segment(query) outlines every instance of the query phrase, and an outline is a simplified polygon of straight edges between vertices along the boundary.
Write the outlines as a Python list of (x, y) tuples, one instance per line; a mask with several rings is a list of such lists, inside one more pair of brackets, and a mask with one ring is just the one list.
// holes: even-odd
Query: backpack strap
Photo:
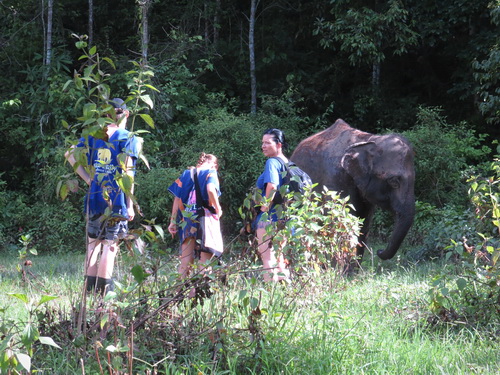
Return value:
[(275, 159), (279, 161), (282, 166), (285, 170), (288, 170), (287, 162), (286, 164), (281, 158), (277, 157), (272, 157), (270, 158)]
[[(276, 159), (281, 165), (284, 171), (280, 171), (280, 174), (283, 182), (286, 183), (285, 179), (286, 175), (281, 174), (285, 171), (288, 175), (288, 167), (289, 163), (285, 163), (281, 158), (277, 157), (271, 157), (271, 159)], [(279, 188), (276, 192), (272, 201), (273, 205), (280, 204), (282, 204), (284, 200), (279, 190)]]
[(203, 199), (200, 186), (199, 183), (198, 176), (198, 172), (196, 168), (195, 169), (193, 176), (196, 194), (196, 204), (198, 208), (198, 213), (199, 217), (204, 215), (204, 211), (200, 209), (203, 208), (201, 207), (208, 209), (211, 213), (215, 213), (215, 208), (211, 206)]

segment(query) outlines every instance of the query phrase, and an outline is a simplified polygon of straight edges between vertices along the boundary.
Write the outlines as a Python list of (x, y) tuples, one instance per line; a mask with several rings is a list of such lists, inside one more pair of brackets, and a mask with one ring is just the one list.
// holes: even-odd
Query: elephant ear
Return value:
[(341, 166), (354, 180), (357, 186), (359, 187), (368, 181), (373, 167), (373, 158), (374, 160), (376, 146), (374, 142), (369, 141), (367, 142), (362, 142), (353, 144), (347, 148), (341, 161)]

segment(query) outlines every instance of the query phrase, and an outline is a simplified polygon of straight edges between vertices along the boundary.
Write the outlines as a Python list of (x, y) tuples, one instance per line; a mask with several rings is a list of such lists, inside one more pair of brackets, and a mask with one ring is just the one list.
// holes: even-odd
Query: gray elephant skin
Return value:
[(364, 219), (361, 235), (358, 240), (357, 254), (360, 260), (365, 252), (365, 243), (370, 227), (374, 211), (377, 206), (392, 213), (394, 218), (394, 227), (388, 244), (385, 250), (378, 250), (377, 255), (384, 260), (391, 259), (396, 253), (412, 225), (415, 213), (414, 181), (415, 177), (413, 148), (405, 138), (397, 134), (375, 135), (352, 128), (339, 118), (331, 127), (309, 137), (301, 142), (294, 151), (291, 160), (309, 174), (314, 183), (318, 183), (318, 190), (324, 185), (329, 189), (337, 191), (343, 196), (350, 196), (350, 202), (355, 208), (355, 215)]

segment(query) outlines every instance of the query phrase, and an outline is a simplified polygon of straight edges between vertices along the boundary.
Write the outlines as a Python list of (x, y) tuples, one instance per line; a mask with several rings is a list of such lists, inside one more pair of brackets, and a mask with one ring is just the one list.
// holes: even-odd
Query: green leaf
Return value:
[(248, 292), (246, 291), (248, 290), (241, 290), (239, 293), (238, 299), (241, 300), (245, 298)]
[(150, 115), (146, 114), (139, 114), (139, 115), (146, 123), (148, 125), (152, 128), (154, 129), (155, 127), (154, 122)]
[(89, 50), (89, 54), (92, 55), (94, 55), (96, 53), (97, 49), (97, 48), (98, 47), (94, 46)]
[(116, 70), (116, 67), (112, 59), (108, 58), (109, 57), (105, 57), (101, 60), (103, 60), (109, 63), (113, 68), (114, 69)]
[(458, 289), (460, 290), (464, 290), (467, 285), (467, 281), (465, 279), (461, 278), (460, 278), (456, 281)]
[(154, 227), (157, 231), (162, 239), (164, 239), (164, 232), (163, 228), (159, 225), (154, 225)]
[(149, 95), (141, 95), (140, 98), (143, 102), (147, 104), (152, 110), (154, 106), (152, 99)]
[(27, 296), (26, 294), (14, 293), (6, 293), (10, 296), (17, 298), (26, 304), (28, 304), (29, 301)]
[(56, 296), (43, 295), (40, 299), (37, 306), (39, 306), (52, 300), (59, 298), (60, 297)]
[(250, 306), (252, 309), (256, 309), (259, 305), (259, 299), (258, 299), (254, 297), (253, 297), (251, 298), (250, 299)]
[(68, 187), (65, 183), (64, 185), (61, 185), (59, 191), (59, 195), (62, 200), (65, 200), (67, 198), (69, 190), (68, 191)]
[[(108, 321), (109, 319), (109, 314), (104, 314), (100, 321), (100, 328), (102, 329)], [(111, 293), (106, 294), (108, 295)]]
[(17, 359), (24, 369), (26, 369), (26, 371), (30, 372), (31, 366), (31, 358), (29, 355), (22, 353), (16, 353), (15, 355)]
[(140, 265), (135, 265), (131, 270), (131, 272), (134, 277), (134, 278), (138, 283), (142, 283), (149, 275), (150, 274), (146, 273)]
[(21, 335), (21, 340), (25, 347), (29, 350), (35, 341), (36, 340), (38, 339), (39, 335), (36, 327), (29, 323), (28, 323), (24, 329)]
[(39, 337), (39, 341), (43, 344), (55, 347), (59, 349), (63, 349), (58, 345), (57, 345), (51, 337), (41, 336)]
[(0, 344), (0, 353), (3, 353), (8, 346), (9, 348), (10, 342), (10, 341), (14, 335), (15, 334), (11, 334), (11, 335), (5, 337), (5, 338)]
[(131, 190), (134, 183), (134, 179), (133, 177), (126, 174), (122, 174), (121, 178), (116, 179), (116, 181), (120, 187), (127, 195), (131, 195)]
[(160, 92), (158, 89), (153, 86), (149, 84), (145, 84), (144, 86), (155, 91)]

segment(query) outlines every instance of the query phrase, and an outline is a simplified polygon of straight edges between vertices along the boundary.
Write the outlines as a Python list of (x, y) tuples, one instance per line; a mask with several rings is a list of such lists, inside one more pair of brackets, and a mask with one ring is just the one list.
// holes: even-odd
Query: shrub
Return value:
[[(280, 192), (286, 197), (284, 203), (276, 208), (279, 219), (277, 226), (268, 226), (269, 233), (274, 243), (284, 243), (282, 250), (292, 264), (292, 269), (299, 274), (303, 275), (333, 266), (341, 274), (347, 272), (355, 259), (357, 245), (361, 227), (361, 219), (351, 214), (352, 207), (349, 203), (349, 198), (341, 198), (339, 194), (324, 187), (322, 194), (313, 191), (313, 186), (307, 186), (303, 195), (290, 193), (286, 194), (286, 187)], [(244, 221), (248, 219), (256, 203), (259, 204), (261, 198), (257, 190), (249, 193), (239, 211)], [(266, 220), (267, 214), (263, 214), (262, 220)]]
[(452, 240), (452, 245), (448, 247), (447, 259), (453, 255), (458, 256), (462, 262), (461, 274), (453, 280), (446, 274), (437, 275), (433, 280), (433, 287), (430, 291), (431, 301), (431, 309), (442, 316), (447, 316), (450, 312), (457, 315), (467, 317), (465, 319), (488, 322), (498, 322), (500, 315), (500, 243), (499, 239), (500, 231), (500, 159), (496, 157), (490, 167), (492, 175), (488, 177), (473, 176), (469, 181), (470, 185), (469, 194), (475, 209), (477, 224), (477, 228), (485, 232), (477, 234), (480, 236), (472, 239), (464, 236), (461, 241)]
[(29, 222), (29, 216), (30, 210), (28, 197), (21, 192), (14, 192), (5, 189), (5, 183), (0, 179), (0, 205), (2, 208), (0, 211), (0, 247), (5, 250), (14, 244), (16, 244), (20, 233), (24, 231), (24, 229)]
[(438, 208), (428, 203), (416, 201), (416, 211), (414, 223), (406, 239), (412, 245), (418, 245), (407, 255), (411, 258), (417, 260), (425, 258), (436, 258), (443, 257), (449, 250), (450, 239), (461, 243), (463, 237), (471, 239), (477, 238), (475, 231), (476, 223), (472, 211), (459, 207), (448, 205), (442, 208)]
[(410, 131), (403, 132), (414, 146), (416, 156), (415, 161), (416, 178), (415, 187), (416, 196), (419, 201), (426, 202), (438, 207), (443, 207), (448, 204), (466, 207), (467, 202), (467, 188), (465, 183), (468, 166), (479, 163), (484, 162), (491, 150), (485, 146), (481, 146), (481, 142), (486, 136), (477, 134), (464, 123), (451, 125), (447, 123), (439, 108), (431, 108), (421, 107), (418, 112), (416, 126)]
[(168, 223), (170, 216), (173, 198), (171, 194), (167, 191), (168, 187), (172, 184), (179, 175), (179, 170), (168, 168), (157, 167), (146, 171), (142, 171), (136, 175), (136, 185), (135, 194), (145, 219), (152, 220), (159, 224)]

